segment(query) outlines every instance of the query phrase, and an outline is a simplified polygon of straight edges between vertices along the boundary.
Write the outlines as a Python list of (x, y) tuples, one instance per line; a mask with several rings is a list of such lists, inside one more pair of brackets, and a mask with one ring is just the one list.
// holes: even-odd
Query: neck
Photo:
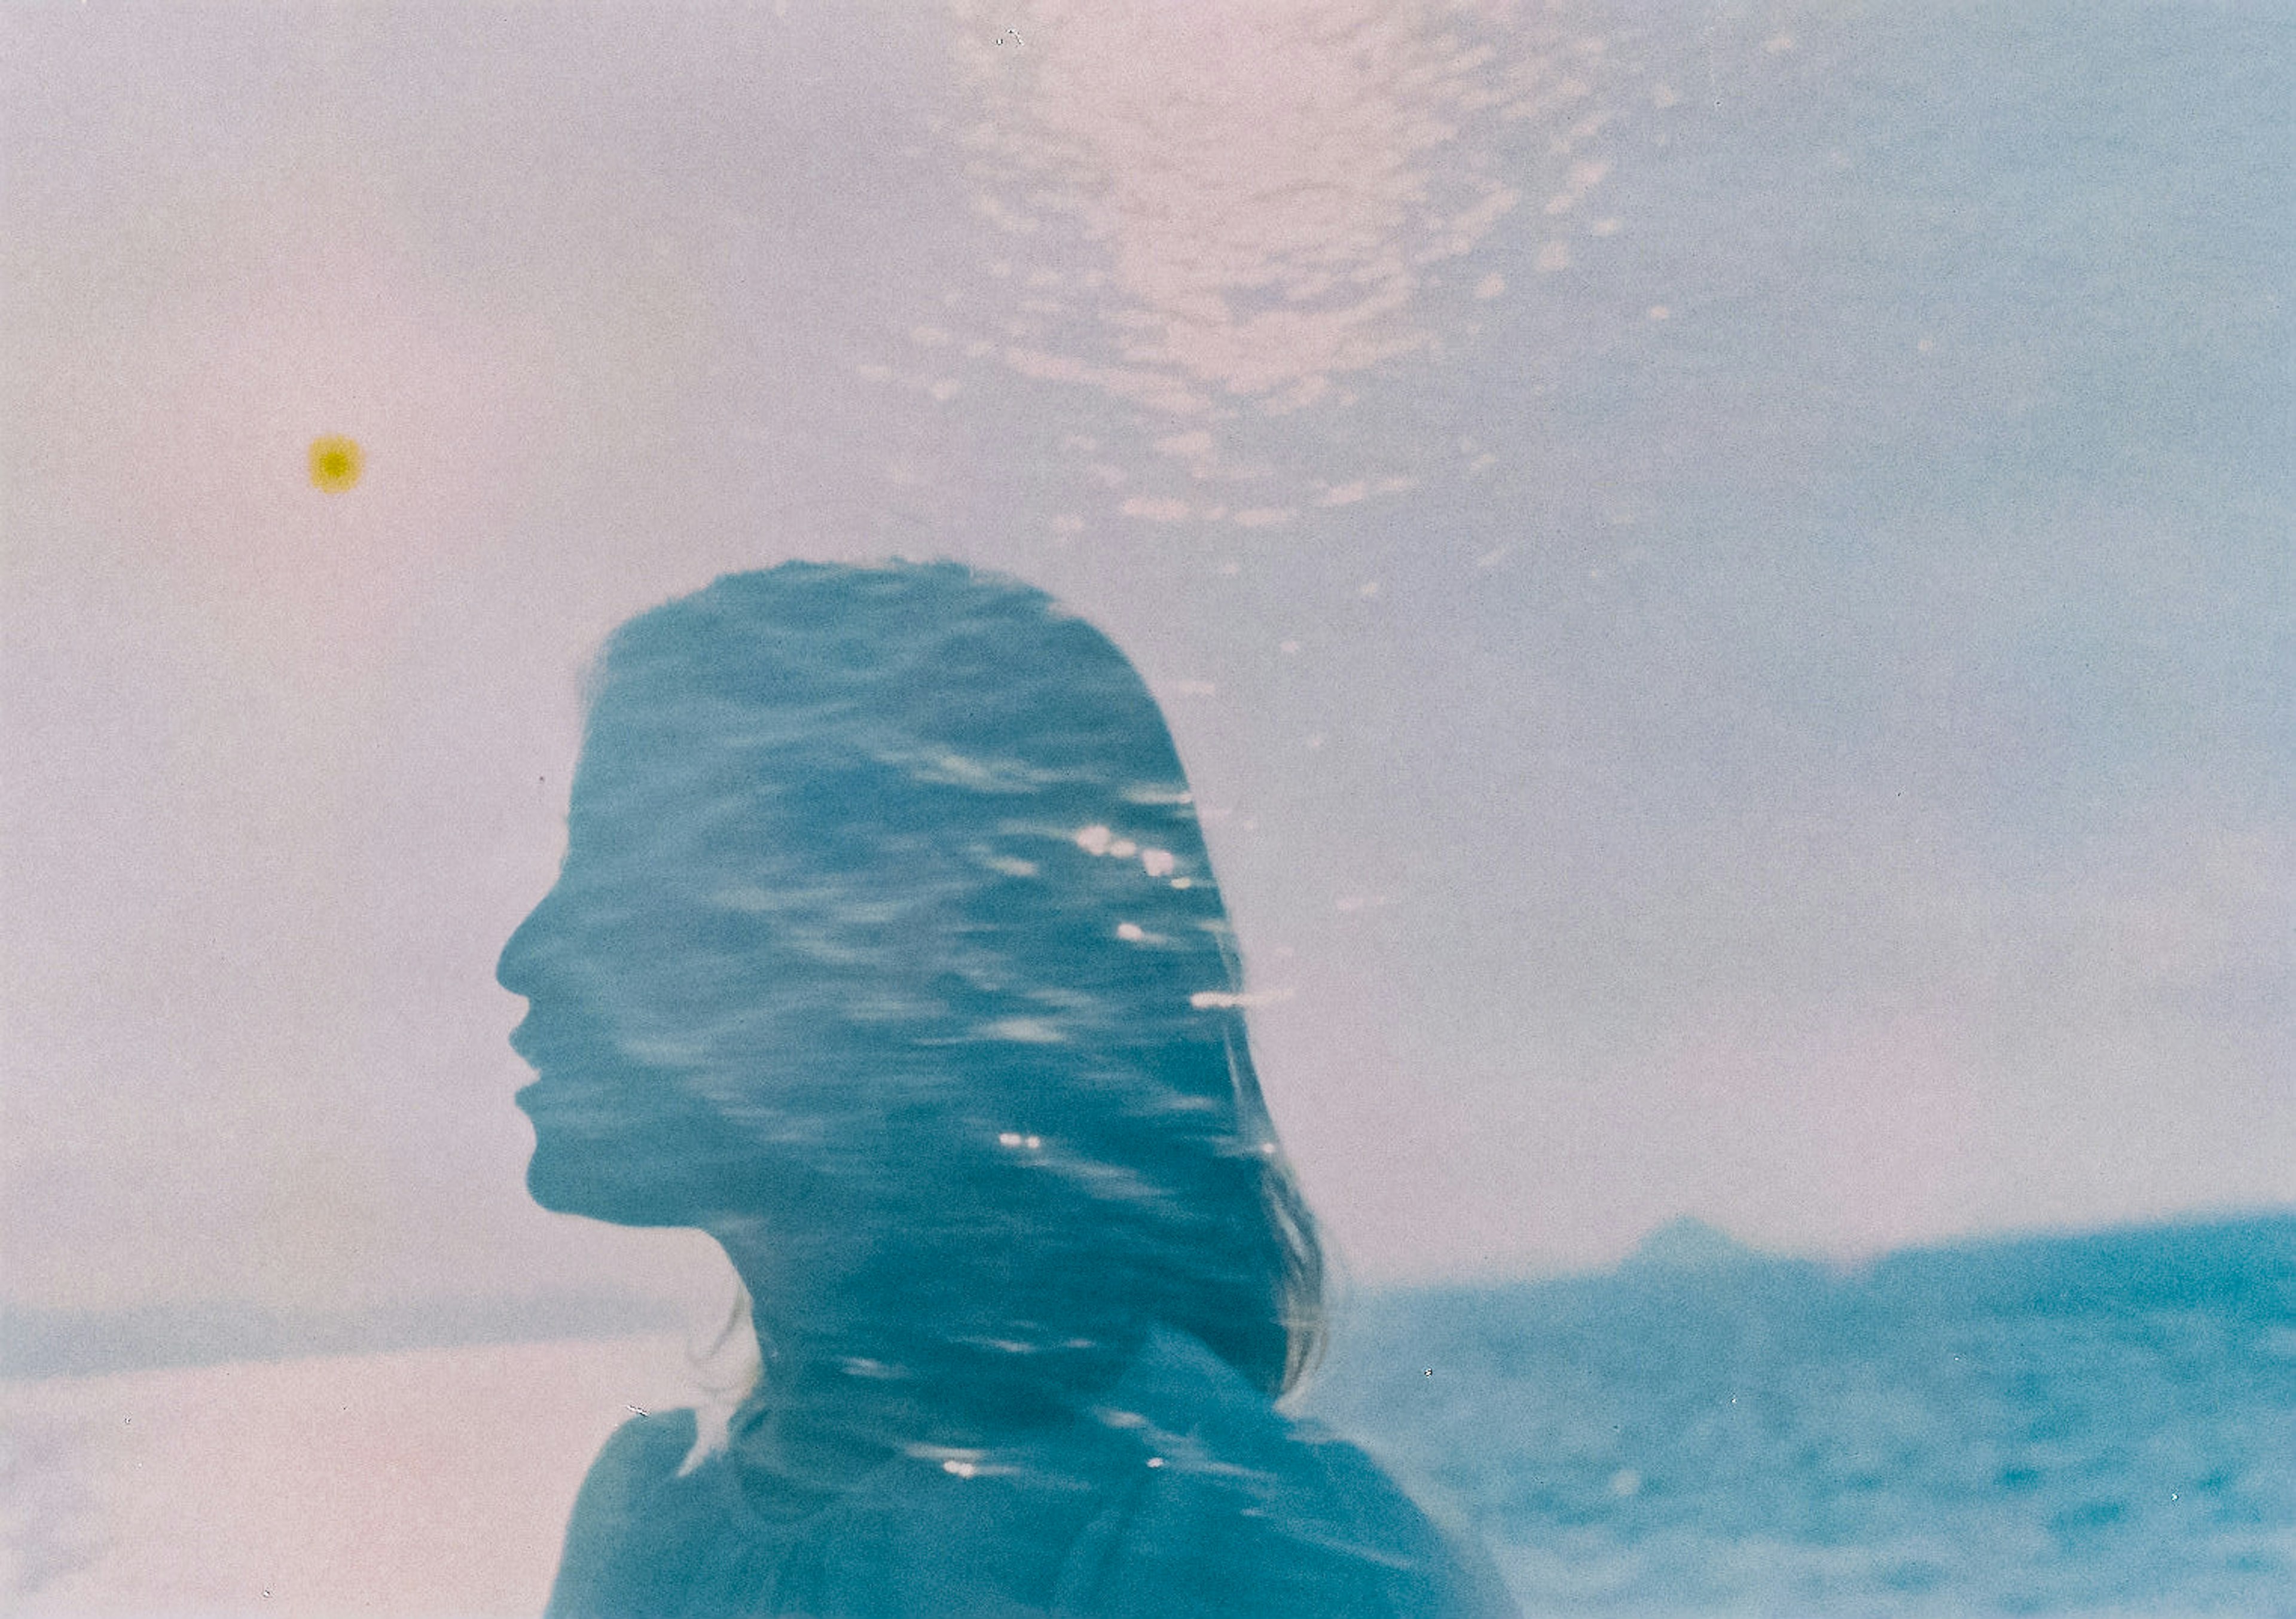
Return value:
[(742, 1222), (713, 1230), (750, 1292), (763, 1363), (759, 1384), (740, 1419), (745, 1458), (800, 1489), (832, 1491), (895, 1456), (986, 1451), (1021, 1432), (1064, 1421), (1119, 1371), (1132, 1347), (1119, 1333), (1057, 1335), (1014, 1325), (1015, 1302), (990, 1277), (964, 1287), (961, 1258), (890, 1253), (878, 1227), (875, 1241), (825, 1236), (793, 1242)]

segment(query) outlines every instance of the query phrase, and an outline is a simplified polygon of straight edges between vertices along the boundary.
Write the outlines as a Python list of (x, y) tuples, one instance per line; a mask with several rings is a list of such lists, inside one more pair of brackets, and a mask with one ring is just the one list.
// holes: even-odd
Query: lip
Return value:
[(599, 1100), (579, 1087), (571, 1087), (562, 1079), (541, 1077), (517, 1091), (512, 1099), (515, 1106), (537, 1126), (546, 1124), (555, 1128), (592, 1120), (599, 1116)]
[(531, 1118), (563, 1101), (563, 1082), (550, 1077), (549, 1069), (563, 1070), (564, 1064), (552, 1054), (554, 1046), (562, 1057), (563, 1042), (551, 1039), (538, 1031), (534, 1015), (530, 1012), (507, 1037), (512, 1050), (535, 1074), (534, 1079), (516, 1091), (512, 1099), (514, 1104)]
[(543, 1022), (537, 1013), (532, 1011), (511, 1032), (507, 1041), (512, 1051), (539, 1075), (551, 1067), (563, 1067), (568, 1057), (579, 1055), (584, 1049), (584, 1034), (578, 1026), (573, 1028), (566, 1028), (564, 1018), (554, 1018), (549, 1025)]
[(537, 1077), (513, 1092), (512, 1101), (530, 1118), (537, 1119), (545, 1114), (560, 1118), (591, 1115), (611, 1104), (609, 1092), (598, 1083), (595, 1077), (581, 1065), (566, 1062), (562, 1055), (537, 1063), (531, 1056), (527, 1059), (535, 1069)]

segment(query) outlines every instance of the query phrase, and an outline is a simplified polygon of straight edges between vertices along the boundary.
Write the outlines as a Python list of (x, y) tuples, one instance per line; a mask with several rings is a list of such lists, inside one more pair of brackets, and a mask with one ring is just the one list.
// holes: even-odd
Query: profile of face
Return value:
[(749, 1202), (769, 1192), (773, 1179), (758, 1163), (758, 1138), (745, 1136), (696, 1079), (694, 1039), (713, 1019), (702, 995), (715, 917), (694, 898), (689, 813), (696, 789), (684, 760), (638, 734), (594, 725), (575, 777), (568, 820), (568, 846), (556, 883), (507, 941), (497, 965), (497, 981), (529, 1003), (511, 1043), (537, 1076), (516, 1098), (536, 1129), (529, 1190), (545, 1208), (632, 1225), (700, 1224), (716, 1206)]
[(939, 1266), (981, 1298), (1031, 1285), (1014, 1277), (1106, 1272), (1116, 1255), (1196, 1298), (1218, 1292), (1193, 1266), (1261, 1299), (1272, 1270), (1263, 1183), (1281, 1172), (1244, 1051), (1230, 938), (1185, 778), (1153, 698), (1109, 641), (1034, 589), (945, 564), (860, 568), (795, 564), (735, 576), (631, 620), (607, 643), (571, 795), (561, 876), (503, 949), (497, 978), (529, 1005), (512, 1040), (537, 1076), (517, 1098), (537, 1132), (528, 1184), (544, 1207), (622, 1223), (828, 1235), (838, 1222), (870, 1251)]

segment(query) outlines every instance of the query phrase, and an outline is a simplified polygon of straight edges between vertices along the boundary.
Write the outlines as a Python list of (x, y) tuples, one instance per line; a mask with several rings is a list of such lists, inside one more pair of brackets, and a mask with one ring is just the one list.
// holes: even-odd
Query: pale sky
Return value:
[[(556, 867), (583, 658), (615, 622), (725, 571), (799, 557), (956, 556), (1044, 585), (1107, 629), (1160, 692), (1192, 773), (1254, 983), (1261, 1076), (1311, 1196), (1359, 1279), (1501, 1274), (1605, 1263), (1685, 1211), (1762, 1245), (1841, 1257), (1948, 1236), (2296, 1202), (2296, 842), (2287, 52), (2268, 24), (2205, 6), (2015, 7), (1884, 16), (1841, 6), (1333, 0), (686, 8), (12, 8), (0, 20), (0, 611), (1, 1298), (55, 1306), (235, 1298), (311, 1307), (548, 1288), (666, 1288), (694, 1249), (533, 1209), (496, 952)], [(357, 487), (316, 491), (307, 446), (340, 432), (365, 451)]]

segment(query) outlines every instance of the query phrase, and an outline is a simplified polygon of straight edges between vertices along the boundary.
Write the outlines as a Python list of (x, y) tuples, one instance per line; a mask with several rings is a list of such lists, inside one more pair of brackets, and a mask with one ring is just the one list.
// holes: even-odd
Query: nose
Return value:
[(496, 972), (497, 983), (509, 993), (532, 999), (537, 992), (543, 944), (549, 927), (545, 913), (551, 911), (555, 888), (533, 908), (507, 940), (498, 958)]

